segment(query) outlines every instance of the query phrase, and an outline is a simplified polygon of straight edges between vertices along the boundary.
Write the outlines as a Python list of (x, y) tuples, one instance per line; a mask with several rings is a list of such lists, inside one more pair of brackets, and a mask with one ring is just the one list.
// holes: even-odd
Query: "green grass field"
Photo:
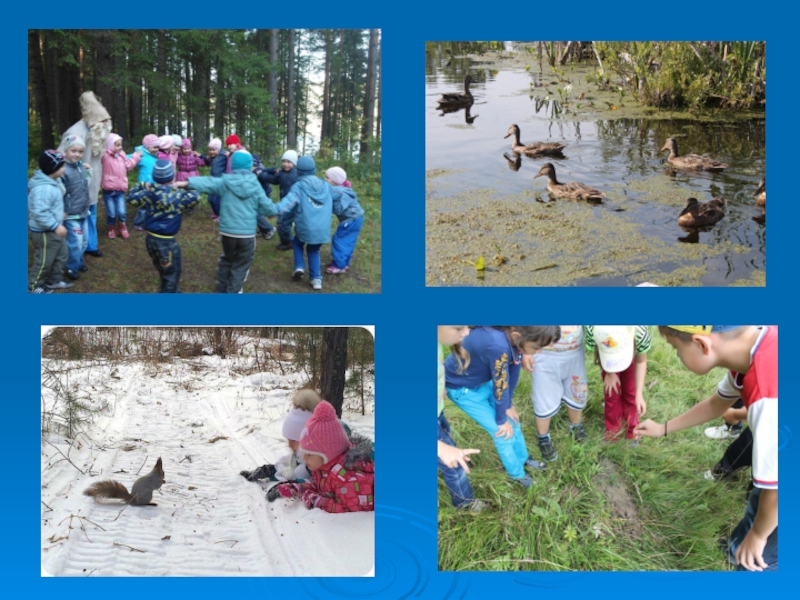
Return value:
[[(445, 411), (459, 448), (480, 448), (481, 454), (473, 456), (470, 477), (477, 498), (490, 502), (492, 508), (477, 514), (455, 510), (440, 475), (438, 496), (439, 562), (440, 570), (543, 571), (685, 571), (730, 569), (717, 545), (717, 539), (730, 533), (744, 513), (750, 470), (723, 482), (705, 481), (702, 474), (719, 460), (730, 442), (706, 439), (703, 425), (658, 439), (646, 438), (634, 449), (625, 440), (612, 444), (603, 441), (602, 381), (592, 355), (587, 355), (589, 398), (583, 419), (590, 439), (581, 444), (571, 441), (564, 407), (552, 420), (551, 433), (559, 458), (545, 470), (532, 473), (536, 483), (528, 492), (506, 476), (489, 436), (448, 400)], [(653, 329), (653, 346), (648, 355), (648, 371), (645, 385), (646, 417), (660, 422), (677, 415), (714, 392), (724, 372), (719, 368), (700, 378), (683, 367), (673, 350)], [(523, 371), (513, 402), (520, 415), (529, 451), (540, 459), (531, 403), (531, 376)]]
[[(102, 197), (98, 204), (97, 226), (102, 257), (85, 256), (89, 272), (83, 273), (73, 288), (56, 293), (156, 293), (160, 287), (160, 279), (145, 248), (144, 233), (132, 230), (136, 207), (127, 206), (130, 239), (108, 239), (105, 208)], [(324, 274), (324, 267), (331, 262), (331, 245), (325, 243), (320, 251), (323, 270), (323, 293), (379, 293), (381, 289), (381, 196), (380, 177), (380, 173), (362, 178), (350, 178), (365, 212), (363, 225), (349, 272), (341, 275)], [(202, 202), (190, 216), (184, 216), (181, 230), (177, 237), (182, 252), (182, 272), (179, 289), (183, 293), (214, 293), (216, 284), (215, 276), (217, 261), (221, 253), (217, 223), (211, 220), (211, 210), (206, 200), (206, 194), (201, 194)], [(258, 238), (254, 260), (244, 289), (244, 293), (316, 293), (305, 279), (298, 282), (292, 281), (293, 264), (292, 251), (277, 251), (277, 234), (270, 240)], [(273, 186), (272, 200), (277, 202), (279, 198), (278, 186)], [(32, 264), (32, 245), (28, 240), (28, 265)], [(131, 187), (136, 181), (136, 170), (129, 172)], [(332, 234), (339, 223), (334, 216), (331, 229)], [(318, 173), (324, 174), (325, 167), (318, 167)], [(200, 174), (207, 175), (209, 170), (205, 167)]]

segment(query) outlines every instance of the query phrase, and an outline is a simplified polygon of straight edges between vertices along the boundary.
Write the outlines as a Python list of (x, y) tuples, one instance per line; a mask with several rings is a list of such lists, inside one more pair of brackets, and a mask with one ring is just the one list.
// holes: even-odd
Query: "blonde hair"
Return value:
[(470, 356), (468, 351), (462, 347), (461, 342), (450, 346), (450, 350), (456, 361), (458, 366), (457, 371), (458, 374), (462, 374), (470, 364)]
[(308, 388), (304, 388), (296, 391), (292, 398), (292, 405), (296, 408), (308, 411), (313, 412), (316, 406), (322, 401), (322, 397), (316, 390)]

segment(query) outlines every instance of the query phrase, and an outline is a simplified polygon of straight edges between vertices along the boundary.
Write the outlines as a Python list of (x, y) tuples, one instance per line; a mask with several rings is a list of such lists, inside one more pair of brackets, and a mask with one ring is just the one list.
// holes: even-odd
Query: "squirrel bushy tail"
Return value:
[(160, 488), (164, 481), (164, 472), (161, 458), (159, 458), (153, 470), (148, 474), (138, 479), (134, 484), (130, 494), (124, 485), (114, 480), (103, 480), (95, 483), (84, 491), (84, 495), (93, 496), (96, 500), (105, 499), (119, 499), (128, 504), (140, 506), (145, 505), (157, 506), (151, 502), (153, 491)]

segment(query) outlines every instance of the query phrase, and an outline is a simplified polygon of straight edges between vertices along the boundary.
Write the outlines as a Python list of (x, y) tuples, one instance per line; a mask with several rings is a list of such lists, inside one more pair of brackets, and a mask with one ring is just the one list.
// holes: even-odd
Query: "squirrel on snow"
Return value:
[(160, 488), (164, 481), (164, 472), (160, 456), (155, 466), (150, 473), (136, 480), (130, 493), (124, 485), (114, 480), (103, 480), (95, 483), (84, 491), (84, 495), (93, 496), (97, 500), (105, 498), (119, 499), (130, 505), (143, 506), (143, 505), (158, 506), (152, 502), (153, 491)]

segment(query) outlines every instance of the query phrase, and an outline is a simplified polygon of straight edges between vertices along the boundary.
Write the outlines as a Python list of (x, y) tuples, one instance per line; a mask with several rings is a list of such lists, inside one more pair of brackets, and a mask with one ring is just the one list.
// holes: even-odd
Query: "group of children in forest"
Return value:
[[(455, 507), (476, 513), (488, 508), (487, 503), (476, 498), (468, 478), (470, 457), (480, 450), (457, 448), (444, 411), (444, 398), (448, 398), (490, 435), (508, 477), (528, 489), (535, 483), (525, 469), (536, 471), (559, 458), (550, 435), (550, 422), (563, 404), (567, 406), (571, 437), (578, 443), (588, 438), (582, 417), (588, 396), (584, 350), (593, 351), (603, 379), (605, 440), (612, 443), (625, 436), (631, 446), (637, 446), (641, 437), (661, 437), (727, 415), (736, 401), (742, 402), (748, 424), (752, 435), (753, 488), (744, 517), (725, 544), (728, 559), (742, 570), (777, 570), (777, 327), (735, 326), (672, 326), (659, 326), (659, 333), (676, 351), (679, 359), (692, 372), (702, 376), (718, 365), (728, 369), (715, 394), (679, 416), (660, 424), (651, 420), (639, 421), (648, 409), (643, 394), (651, 339), (648, 326), (497, 326), (491, 327), (439, 326), (438, 452), (439, 467)], [(512, 399), (523, 368), (532, 373), (532, 400), (541, 462), (529, 454)], [(451, 346), (450, 355), (443, 361), (442, 345)], [(705, 435), (718, 438), (718, 428), (710, 428)], [(721, 461), (712, 473), (724, 471)]]
[[(316, 176), (315, 159), (289, 150), (283, 154), (280, 168), (264, 168), (258, 156), (250, 153), (236, 134), (227, 137), (225, 151), (219, 138), (210, 140), (207, 156), (193, 151), (191, 138), (147, 134), (132, 154), (125, 153), (120, 135), (110, 133), (102, 160), (102, 174), (94, 174), (82, 160), (86, 144), (80, 136), (66, 135), (57, 150), (45, 150), (39, 156), (39, 168), (29, 182), (29, 226), (33, 242), (34, 258), (29, 277), (29, 290), (34, 294), (69, 288), (88, 268), (82, 257), (87, 252), (90, 196), (88, 182), (92, 176), (101, 176), (109, 239), (128, 239), (126, 202), (138, 208), (133, 228), (146, 231), (145, 244), (150, 257), (161, 278), (160, 292), (178, 292), (181, 272), (181, 250), (175, 238), (182, 225), (182, 215), (189, 214), (200, 202), (199, 192), (207, 192), (213, 220), (218, 221), (222, 253), (217, 266), (217, 293), (241, 293), (254, 257), (256, 232), (270, 240), (276, 231), (266, 218), (277, 215), (278, 250), (294, 249), (293, 280), (305, 278), (307, 256), (310, 287), (322, 290), (321, 245), (332, 242), (332, 262), (324, 271), (330, 275), (348, 272), (365, 213), (342, 167), (328, 168), (324, 181)], [(138, 182), (129, 192), (127, 171), (138, 168)], [(271, 184), (280, 186), (280, 202), (270, 200)], [(340, 222), (332, 238), (330, 233), (333, 214)], [(211, 176), (200, 177), (199, 167), (210, 166)]]
[(272, 502), (279, 498), (300, 499), (308, 509), (318, 508), (331, 513), (374, 511), (374, 445), (370, 439), (351, 431), (347, 425), (338, 419), (334, 407), (312, 389), (302, 389), (294, 394), (291, 408), (283, 423), (282, 433), (291, 452), (287, 456), (249, 471), (241, 471), (241, 475), (249, 481), (278, 482), (267, 491), (267, 501)]

